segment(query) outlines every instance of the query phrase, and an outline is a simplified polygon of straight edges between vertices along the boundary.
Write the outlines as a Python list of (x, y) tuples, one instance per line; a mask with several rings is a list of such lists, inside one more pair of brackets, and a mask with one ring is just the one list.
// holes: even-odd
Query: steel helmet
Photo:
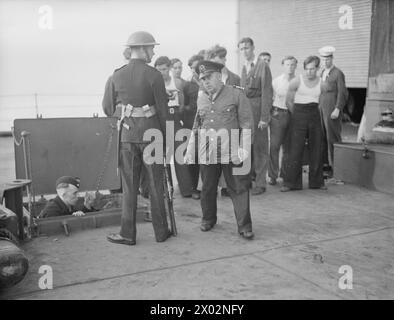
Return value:
[(128, 39), (126, 46), (130, 47), (137, 46), (146, 46), (156, 45), (160, 44), (156, 42), (154, 38), (150, 33), (143, 31), (139, 31), (131, 34)]

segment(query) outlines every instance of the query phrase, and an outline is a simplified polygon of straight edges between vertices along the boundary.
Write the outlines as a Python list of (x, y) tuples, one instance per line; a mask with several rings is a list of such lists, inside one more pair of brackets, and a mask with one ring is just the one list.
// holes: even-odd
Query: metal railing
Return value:
[(31, 94), (0, 94), (0, 133), (10, 133), (14, 119), (21, 118), (39, 118), (76, 117), (81, 117), (104, 116), (101, 105), (102, 98), (102, 94), (98, 94), (94, 93), (90, 94), (49, 94), (33, 93)]

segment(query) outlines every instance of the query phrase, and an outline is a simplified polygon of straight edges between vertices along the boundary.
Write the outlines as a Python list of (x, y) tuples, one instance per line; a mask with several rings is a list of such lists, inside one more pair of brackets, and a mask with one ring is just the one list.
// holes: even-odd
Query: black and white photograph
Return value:
[(222, 316), (227, 318), (250, 319), (253, 309), (260, 310), (255, 301), (290, 300), (394, 300), (394, 0), (17, 0), (0, 0), (0, 300), (136, 300), (143, 304), (131, 304), (141, 319), (154, 319)]

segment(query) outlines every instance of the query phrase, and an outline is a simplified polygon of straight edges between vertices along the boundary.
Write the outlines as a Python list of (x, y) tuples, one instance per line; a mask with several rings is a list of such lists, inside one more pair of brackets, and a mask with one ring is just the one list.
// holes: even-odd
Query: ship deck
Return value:
[[(199, 201), (182, 198), (176, 188), (174, 201), (178, 232), (178, 237), (172, 237), (163, 243), (155, 242), (153, 229), (150, 223), (137, 220), (137, 246), (116, 245), (106, 241), (106, 234), (120, 230), (118, 225), (72, 232), (68, 237), (63, 234), (37, 237), (22, 245), (29, 260), (29, 270), (24, 279), (13, 287), (0, 292), (0, 299), (242, 299), (394, 299), (394, 196), (351, 185), (328, 184), (328, 191), (305, 189), (301, 191), (281, 193), (278, 186), (269, 186), (265, 194), (251, 197), (251, 209), (255, 239), (251, 241), (244, 240), (237, 233), (232, 204), (229, 198), (218, 197), (218, 224), (209, 232), (200, 232), (201, 207)], [(0, 143), (2, 148), (0, 176), (12, 176), (13, 163), (10, 138), (1, 138)], [(51, 266), (53, 273), (53, 290), (43, 290), (39, 288), (40, 275), (39, 270), (42, 265)], [(340, 289), (342, 266), (350, 266), (352, 270), (352, 288)]]
[[(118, 225), (75, 232), (68, 237), (63, 234), (46, 237), (38, 237), (23, 245), (30, 262), (28, 274), (19, 284), (3, 292), (0, 297), (4, 299), (394, 299), (394, 253), (392, 245), (394, 238), (394, 200), (392, 196), (349, 185), (329, 185), (328, 191), (306, 190), (281, 194), (278, 186), (268, 188), (265, 195), (251, 197), (251, 207), (255, 239), (251, 241), (244, 240), (237, 234), (231, 199), (218, 197), (219, 222), (212, 231), (203, 233), (199, 229), (201, 209), (198, 201), (176, 197), (175, 202), (178, 236), (172, 237), (164, 243), (155, 243), (152, 225), (146, 222), (138, 222), (137, 246), (116, 245), (106, 241), (106, 234), (120, 230)], [(47, 264), (53, 269), (53, 290), (43, 290), (39, 289), (39, 267)], [(341, 276), (340, 269), (343, 265), (351, 266), (353, 273), (353, 289), (340, 289), (339, 284)]]

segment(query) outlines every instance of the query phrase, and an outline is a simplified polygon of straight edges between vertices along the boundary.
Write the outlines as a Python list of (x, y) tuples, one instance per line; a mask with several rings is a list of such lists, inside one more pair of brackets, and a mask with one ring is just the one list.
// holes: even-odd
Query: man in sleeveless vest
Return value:
[(289, 132), (290, 142), (289, 158), (285, 165), (286, 165), (284, 181), (281, 191), (286, 192), (292, 190), (299, 190), (303, 188), (302, 177), (302, 163), (305, 144), (305, 139), (308, 138), (309, 150), (309, 188), (314, 189), (326, 189), (324, 183), (322, 167), (322, 141), (323, 137), (320, 113), (318, 106), (321, 90), (321, 79), (317, 76), (320, 60), (318, 56), (310, 56), (304, 62), (304, 66), (305, 74), (295, 78), (290, 82), (286, 100), (287, 107), (291, 112), (291, 116)]
[(117, 122), (122, 125), (120, 142), (119, 167), (122, 183), (123, 195), (121, 229), (119, 234), (111, 234), (107, 236), (108, 240), (114, 243), (136, 245), (136, 227), (137, 197), (140, 180), (141, 167), (145, 166), (149, 178), (149, 182), (152, 222), (157, 242), (164, 242), (171, 234), (168, 228), (164, 200), (163, 180), (164, 168), (163, 163), (148, 164), (143, 159), (144, 149), (149, 145), (150, 141), (144, 141), (143, 137), (146, 130), (155, 129), (161, 132), (165, 141), (165, 134), (167, 110), (167, 96), (162, 75), (155, 68), (148, 66), (154, 54), (154, 46), (158, 44), (150, 33), (142, 31), (134, 32), (129, 38), (127, 44), (131, 51), (131, 56), (128, 64), (116, 70), (106, 83), (102, 106), (106, 115), (121, 116), (123, 122)]

